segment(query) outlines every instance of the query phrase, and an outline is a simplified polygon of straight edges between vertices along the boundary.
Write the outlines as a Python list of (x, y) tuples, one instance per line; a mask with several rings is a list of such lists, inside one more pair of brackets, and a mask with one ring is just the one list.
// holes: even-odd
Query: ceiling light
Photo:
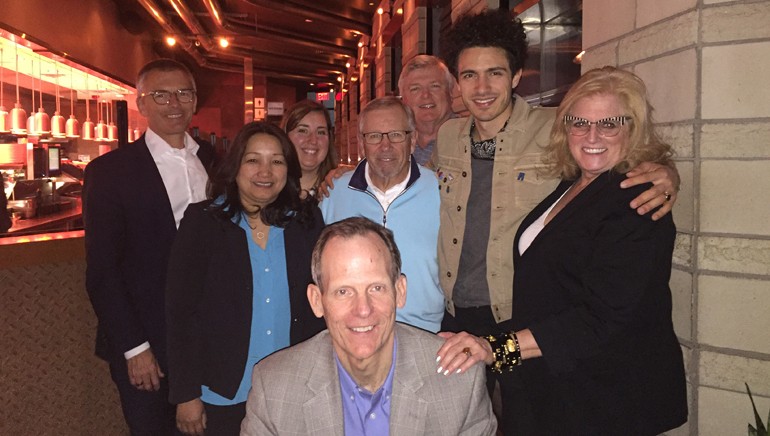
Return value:
[(378, 15), (382, 15), (384, 13), (384, 9), (381, 7), (377, 9), (377, 13)]
[(166, 44), (170, 47), (173, 47), (176, 43), (177, 42), (175, 38), (171, 36), (167, 36), (165, 40)]
[(225, 48), (227, 48), (229, 45), (229, 41), (225, 38), (223, 37), (219, 39), (219, 43), (220, 47)]
[(11, 132), (15, 134), (23, 134), (27, 133), (26, 127), (25, 125), (27, 117), (26, 111), (23, 108), (20, 103), (19, 90), (19, 86), (18, 47), (15, 45), (16, 57), (16, 64), (15, 68), (16, 76), (16, 103), (10, 113), (11, 128)]
[(61, 114), (61, 105), (59, 89), (59, 75), (57, 69), (56, 74), (56, 109), (53, 116), (50, 119), (52, 136), (58, 138), (62, 138), (66, 137), (65, 128), (65, 122), (64, 118)]
[(396, 11), (396, 12), (398, 15), (402, 15), (403, 13), (403, 8), (399, 7)]
[(342, 80), (343, 80), (341, 76), (338, 76), (337, 79), (338, 82), (342, 82)]
[(350, 68), (351, 64), (348, 62), (345, 64), (346, 68)]
[(65, 127), (65, 135), (70, 138), (75, 138), (79, 137), (80, 130), (79, 123), (74, 114), (74, 106), (75, 98), (77, 94), (74, 92), (73, 81), (73, 74), (71, 66), (70, 69), (70, 114), (69, 118), (66, 122)]
[(312, 23), (313, 21), (314, 20), (308, 18), (304, 20), (306, 23)]
[(0, 48), (0, 133), (6, 133), (10, 132), (10, 116), (5, 107), (3, 103), (3, 96), (4, 94), (3, 89), (4, 85), (3, 74), (4, 69), (2, 68), (3, 58), (3, 50), (4, 49)]
[(363, 47), (363, 42), (359, 41), (358, 44), (359, 49), (361, 47)]

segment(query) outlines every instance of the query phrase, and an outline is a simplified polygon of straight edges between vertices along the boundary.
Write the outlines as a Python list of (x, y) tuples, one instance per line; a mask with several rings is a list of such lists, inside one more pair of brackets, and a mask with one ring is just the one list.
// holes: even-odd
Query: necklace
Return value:
[[(256, 232), (256, 238), (260, 240), (264, 239), (265, 238), (265, 234), (263, 231), (260, 231)], [(259, 225), (252, 226), (247, 220), (247, 224), (252, 230), (256, 230), (256, 229)]]
[[(253, 231), (257, 229), (257, 228), (261, 222), (259, 222), (255, 225), (253, 227), (249, 221), (249, 217), (244, 214), (244, 216), (246, 220), (247, 226)], [(257, 233), (256, 231), (256, 238), (260, 240), (264, 239), (266, 234), (262, 231), (258, 231)]]

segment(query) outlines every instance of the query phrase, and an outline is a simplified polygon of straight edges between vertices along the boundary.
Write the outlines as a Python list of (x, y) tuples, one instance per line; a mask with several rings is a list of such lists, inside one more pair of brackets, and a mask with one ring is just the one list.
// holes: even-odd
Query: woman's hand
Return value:
[(206, 425), (206, 416), (204, 407), (202, 401), (198, 398), (184, 403), (177, 404), (176, 424), (178, 429), (183, 433), (189, 435), (204, 436)]
[(678, 172), (675, 168), (664, 165), (647, 162), (643, 162), (626, 174), (628, 178), (621, 183), (621, 188), (627, 188), (641, 184), (651, 182), (654, 186), (642, 193), (630, 202), (630, 207), (636, 209), (638, 214), (643, 215), (659, 207), (652, 216), (652, 220), (657, 220), (669, 213), (676, 201), (680, 181)]
[(493, 351), (489, 343), (484, 339), (470, 334), (466, 332), (455, 333), (447, 332), (441, 332), (437, 335), (447, 340), (437, 352), (437, 372), (446, 375), (457, 373), (465, 372), (475, 364), (482, 361), (488, 365), (492, 364), (494, 361)]

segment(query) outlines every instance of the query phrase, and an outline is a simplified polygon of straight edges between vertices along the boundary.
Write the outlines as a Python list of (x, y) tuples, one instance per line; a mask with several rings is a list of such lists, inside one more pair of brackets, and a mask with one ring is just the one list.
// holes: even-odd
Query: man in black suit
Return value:
[(215, 157), (211, 147), (197, 144), (187, 132), (196, 104), (196, 86), (191, 73), (184, 65), (169, 59), (151, 61), (140, 70), (137, 81), (137, 105), (141, 114), (147, 118), (148, 130), (138, 140), (94, 160), (86, 167), (84, 185), (84, 210), (87, 262), (86, 287), (98, 320), (96, 354), (109, 362), (111, 375), (119, 390), (124, 416), (133, 435), (170, 435), (175, 429), (175, 408), (167, 401), (165, 308), (164, 300), (166, 272), (169, 254), (179, 223), (188, 204), (206, 199), (207, 168)]

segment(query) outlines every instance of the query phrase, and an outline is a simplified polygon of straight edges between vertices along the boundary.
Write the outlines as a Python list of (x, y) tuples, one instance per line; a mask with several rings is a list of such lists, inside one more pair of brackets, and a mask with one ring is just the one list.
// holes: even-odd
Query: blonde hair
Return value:
[(551, 132), (549, 145), (546, 149), (544, 159), (550, 168), (549, 175), (556, 176), (569, 180), (577, 178), (580, 174), (580, 170), (570, 151), (568, 142), (569, 134), (564, 119), (578, 101), (584, 98), (599, 95), (612, 95), (618, 98), (625, 112), (617, 115), (628, 116), (633, 120), (625, 125), (629, 130), (625, 157), (613, 169), (623, 174), (643, 162), (650, 162), (668, 164), (673, 153), (670, 146), (662, 141), (655, 132), (652, 117), (653, 109), (648, 100), (646, 86), (640, 78), (632, 73), (610, 66), (589, 70), (572, 86), (559, 106)]

